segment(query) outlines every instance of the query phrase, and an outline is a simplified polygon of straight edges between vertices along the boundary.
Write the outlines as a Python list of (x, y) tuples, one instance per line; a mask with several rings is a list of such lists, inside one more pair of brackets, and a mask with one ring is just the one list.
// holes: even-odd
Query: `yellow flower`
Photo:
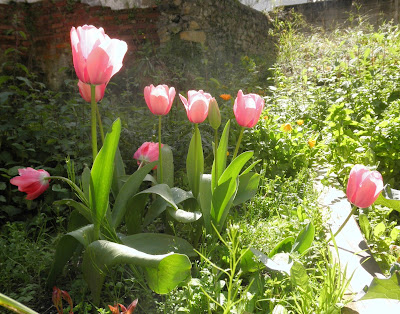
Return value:
[(296, 122), (299, 126), (304, 124), (304, 120), (297, 120)]
[(221, 98), (224, 100), (227, 100), (231, 99), (231, 95), (229, 94), (221, 94), (220, 97)]
[(292, 127), (290, 123), (285, 123), (287, 124), (282, 124), (281, 129), (281, 130), (286, 132), (290, 132), (292, 131)]
[(229, 151), (227, 151), (226, 155), (229, 156)]
[(308, 142), (308, 146), (309, 144), (310, 148), (313, 148), (316, 144), (316, 140), (312, 139), (309, 139)]

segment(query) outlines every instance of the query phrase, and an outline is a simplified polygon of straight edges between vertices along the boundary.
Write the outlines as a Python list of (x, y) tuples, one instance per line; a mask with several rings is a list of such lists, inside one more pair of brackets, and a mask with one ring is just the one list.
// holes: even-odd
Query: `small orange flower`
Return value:
[(268, 116), (264, 116), (263, 119), (266, 120), (268, 119)]
[(308, 146), (309, 144), (310, 148), (313, 148), (316, 144), (316, 140), (312, 139), (309, 139), (308, 142)]
[(221, 94), (220, 97), (221, 98), (224, 100), (230, 100), (231, 99), (231, 95), (229, 94)]
[(297, 120), (296, 123), (300, 126), (304, 124), (304, 120)]
[(229, 156), (229, 151), (227, 151), (226, 155)]
[(286, 132), (290, 132), (292, 131), (292, 127), (290, 123), (284, 123), (286, 124), (282, 124), (281, 129), (281, 130)]

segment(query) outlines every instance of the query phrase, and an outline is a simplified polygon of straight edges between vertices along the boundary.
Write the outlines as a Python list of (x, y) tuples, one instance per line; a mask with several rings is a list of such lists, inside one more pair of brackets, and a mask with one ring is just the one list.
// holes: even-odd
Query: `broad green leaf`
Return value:
[(240, 261), (240, 267), (243, 272), (254, 272), (258, 271), (263, 268), (265, 267), (261, 265), (260, 261), (256, 258), (253, 252), (249, 249), (247, 250), (243, 250), (242, 253), (242, 257)]
[[(99, 304), (101, 291), (107, 271), (114, 265), (121, 264), (132, 264), (145, 267), (148, 277), (150, 289), (158, 293), (168, 293), (184, 280), (190, 278), (190, 274), (191, 264), (189, 258), (185, 255), (171, 252), (171, 246), (180, 244), (180, 240), (185, 240), (174, 237), (166, 246), (164, 241), (161, 240), (161, 233), (154, 238), (141, 239), (140, 234), (123, 238), (124, 244), (120, 244), (103, 240), (99, 240), (92, 243), (88, 246), (84, 254), (83, 263), (83, 271), (84, 277), (91, 290), (95, 305)], [(149, 251), (163, 252), (156, 254), (150, 254)], [(137, 248), (140, 248), (146, 248), (146, 252)], [(146, 242), (144, 244), (138, 242)], [(174, 248), (175, 252), (178, 249)], [(170, 236), (168, 240), (171, 240)]]
[(364, 234), (367, 240), (371, 239), (370, 238), (371, 232), (371, 226), (368, 220), (367, 214), (361, 213), (357, 216), (359, 217), (359, 222), (360, 228)]
[(240, 174), (241, 176), (246, 174), (250, 172), (258, 163), (262, 161), (260, 158), (259, 160), (258, 160), (254, 162), (248, 167)]
[(391, 209), (393, 209), (399, 212), (400, 212), (400, 191), (398, 190), (392, 189), (388, 186), (385, 186), (384, 190), (381, 192), (374, 204), (379, 205), (385, 206)]
[(95, 225), (95, 229), (99, 229), (102, 221), (106, 213), (109, 203), (109, 197), (113, 174), (114, 161), (121, 130), (121, 123), (119, 118), (113, 123), (111, 132), (106, 135), (103, 146), (96, 157), (91, 170), (91, 175), (94, 191), (91, 191), (91, 204), (94, 217), (93, 221)]
[(226, 168), (227, 153), (229, 137), (230, 124), (230, 120), (228, 120), (225, 126), (222, 134), (220, 140), (217, 150), (217, 167), (218, 173), (216, 178), (215, 175), (215, 165), (213, 161), (212, 172), (213, 177), (212, 180), (212, 189), (214, 190), (216, 186), (219, 179)]
[(139, 192), (139, 194), (145, 194), (143, 193), (150, 194), (155, 194), (159, 196), (165, 200), (168, 204), (176, 210), (178, 209), (178, 208), (174, 201), (171, 189), (170, 188), (167, 184), (159, 184), (154, 186), (153, 186), (143, 191)]
[(128, 234), (134, 234), (142, 232), (142, 225), (143, 219), (144, 209), (147, 203), (149, 196), (148, 194), (140, 194), (130, 198), (126, 205), (125, 220), (125, 226), (126, 224)]
[(294, 245), (293, 243), (292, 252), (298, 251), (297, 252), (301, 254), (302, 254), (311, 247), (311, 245), (314, 239), (315, 232), (315, 228), (312, 223), (313, 222), (309, 222), (300, 232), (296, 239)]
[(54, 202), (53, 204), (57, 206), (62, 205), (66, 205), (71, 207), (75, 209), (90, 222), (93, 223), (91, 214), (90, 209), (80, 202), (70, 199), (62, 199), (64, 200), (59, 200)]
[(90, 170), (86, 165), (83, 171), (81, 179), (82, 189), (85, 196), (88, 201), (90, 198), (90, 183), (91, 177)]
[(237, 191), (238, 184), (237, 183), (237, 179), (241, 170), (246, 162), (253, 156), (253, 152), (249, 151), (243, 153), (235, 158), (225, 170), (219, 179), (217, 187), (213, 190), (212, 200), (211, 217), (214, 222), (216, 226), (218, 231), (220, 231), (224, 224)]
[(310, 290), (309, 282), (309, 278), (306, 271), (305, 267), (300, 263), (296, 261), (297, 262), (294, 262), (290, 270), (290, 276), (293, 286), (297, 286), (300, 287), (306, 291)]
[(391, 277), (387, 279), (383, 279), (373, 278), (373, 279), (366, 293), (360, 300), (374, 299), (376, 298), (391, 299), (400, 300), (400, 275), (397, 270)]
[(125, 171), (125, 167), (123, 162), (119, 148), (117, 146), (116, 155), (115, 153), (114, 167), (113, 178), (111, 188), (114, 198), (114, 199), (118, 196), (119, 192), (123, 185), (123, 183), (121, 179), (122, 178), (126, 175)]
[[(171, 149), (169, 145), (164, 144), (162, 147), (162, 158), (163, 178), (163, 182), (159, 183), (164, 183), (168, 185), (171, 189), (174, 185), (174, 171), (173, 154)], [(157, 167), (157, 178), (161, 177), (160, 176), (159, 171), (160, 167)]]
[(288, 237), (286, 238), (276, 245), (268, 255), (271, 259), (275, 254), (279, 253), (284, 252), (291, 252), (292, 247), (295, 241), (295, 238), (293, 237)]
[(132, 198), (137, 192), (145, 177), (157, 163), (157, 161), (148, 164), (138, 170), (131, 175), (129, 177), (120, 190), (114, 204), (112, 212), (112, 223), (115, 228), (119, 226), (125, 214), (126, 209), (126, 205), (130, 198)]
[(203, 174), (201, 178), (200, 184), (199, 195), (198, 199), (199, 201), (205, 226), (206, 229), (208, 234), (212, 233), (213, 229), (211, 225), (211, 215), (212, 195), (211, 184), (212, 178), (211, 174)]
[(78, 210), (75, 209), (71, 211), (71, 212), (68, 219), (68, 224), (67, 231), (70, 232), (71, 232), (78, 229), (83, 227), (91, 223), (92, 222), (88, 221), (83, 215), (82, 216)]
[(197, 211), (196, 212), (192, 212), (181, 210), (183, 209), (173, 210), (172, 208), (168, 208), (168, 212), (172, 218), (174, 218), (176, 221), (184, 223), (189, 223), (194, 222), (200, 219), (202, 215), (201, 213)]
[[(159, 196), (151, 205), (144, 219), (143, 225), (146, 226), (149, 224), (170, 206), (168, 202)], [(194, 199), (192, 193), (188, 192), (176, 187), (174, 187), (169, 191), (171, 191), (172, 197), (175, 204), (178, 204), (182, 202), (191, 198)]]
[(386, 232), (386, 227), (384, 223), (382, 222), (381, 222), (375, 226), (373, 232), (375, 237), (379, 237), (384, 234), (385, 230)]
[(186, 163), (186, 167), (189, 186), (192, 192), (194, 197), (197, 198), (199, 191), (200, 178), (204, 171), (204, 158), (201, 140), (201, 134), (196, 123), (194, 133), (191, 139), (188, 152)]
[(63, 269), (65, 265), (70, 259), (77, 248), (81, 244), (86, 247), (90, 243), (92, 242), (93, 236), (93, 224), (91, 224), (69, 233), (65, 234), (60, 240), (57, 245), (53, 264), (47, 280), (47, 286), (51, 288), (54, 284), (59, 274), (61, 274)]
[(251, 172), (247, 172), (245, 173), (240, 175), (239, 178), (239, 184), (236, 196), (235, 197), (233, 204), (234, 206), (237, 205), (241, 204), (254, 197), (254, 196), (257, 192), (260, 179), (260, 175), (257, 173)]
[(37, 314), (39, 313), (31, 309), (17, 301), (1, 293), (0, 294), (0, 306), (4, 307), (14, 312), (22, 314)]
[(252, 248), (250, 248), (250, 249), (257, 258), (269, 269), (274, 271), (278, 271), (286, 273), (288, 275), (290, 275), (290, 270), (294, 262), (290, 260), (290, 255), (287, 253), (280, 253), (276, 254), (273, 258), (270, 258), (266, 255), (256, 249)]
[(147, 274), (147, 278), (149, 286), (153, 291), (159, 294), (166, 294), (170, 292), (174, 289), (180, 284), (189, 281), (191, 277), (191, 263), (186, 255), (178, 254), (172, 254), (162, 259), (158, 265), (158, 267), (146, 267)]

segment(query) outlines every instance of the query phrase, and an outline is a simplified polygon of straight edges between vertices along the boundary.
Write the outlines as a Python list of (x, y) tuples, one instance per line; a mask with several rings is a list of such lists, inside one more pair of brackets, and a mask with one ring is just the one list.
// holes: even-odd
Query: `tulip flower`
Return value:
[(26, 199), (31, 200), (35, 199), (43, 193), (49, 186), (49, 179), (46, 179), (51, 175), (46, 171), (41, 169), (37, 170), (29, 167), (25, 168), (18, 169), (19, 176), (15, 177), (10, 180), (10, 183), (17, 186), (19, 191), (27, 193)]
[(378, 197), (383, 188), (383, 180), (381, 174), (377, 171), (371, 171), (364, 166), (358, 164), (351, 169), (346, 191), (347, 197), (349, 201), (356, 206), (362, 208), (366, 208), (372, 205)]
[(354, 205), (350, 213), (336, 232), (335, 231), (334, 237), (340, 232), (349, 220), (352, 215), (356, 212), (357, 207), (366, 208), (372, 205), (378, 197), (383, 188), (383, 180), (381, 174), (377, 171), (371, 171), (366, 167), (362, 165), (358, 164), (351, 169), (348, 181), (346, 192), (347, 197), (350, 203)]
[[(91, 103), (91, 88), (90, 84), (85, 84), (80, 79), (77, 85), (78, 85), (79, 91), (81, 96), (86, 102)], [(95, 90), (95, 101), (98, 102), (102, 100), (103, 99), (106, 87), (107, 84), (102, 84), (100, 85), (96, 85)]]
[[(148, 142), (144, 142), (134, 154), (133, 158), (137, 160), (140, 166), (144, 163), (149, 163), (155, 161), (159, 159), (159, 143)], [(157, 167), (156, 165), (153, 169), (154, 169), (158, 168)], [(163, 145), (162, 143), (161, 148)]]
[(244, 127), (250, 128), (254, 127), (257, 123), (260, 117), (262, 111), (264, 107), (264, 99), (256, 94), (248, 94), (244, 95), (240, 89), (235, 100), (233, 110), (238, 124)]
[(193, 90), (188, 90), (188, 99), (181, 95), (179, 95), (180, 98), (185, 107), (187, 114), (189, 120), (193, 123), (200, 123), (204, 121), (207, 117), (209, 108), (209, 103), (212, 97), (209, 93), (206, 93), (202, 90), (197, 91)]
[(156, 115), (164, 115), (168, 114), (170, 110), (175, 97), (176, 92), (174, 87), (169, 88), (167, 85), (159, 85), (155, 87), (151, 84), (150, 86), (146, 86), (144, 90), (144, 95), (146, 103), (152, 113)]
[(116, 39), (112, 39), (107, 35), (105, 33), (103, 28), (97, 28), (91, 25), (84, 25), (76, 28), (72, 27), (70, 34), (74, 67), (78, 77), (83, 83), (96, 85), (107, 84), (113, 75), (117, 73), (122, 68), (122, 61), (127, 51), (127, 46), (126, 42)]

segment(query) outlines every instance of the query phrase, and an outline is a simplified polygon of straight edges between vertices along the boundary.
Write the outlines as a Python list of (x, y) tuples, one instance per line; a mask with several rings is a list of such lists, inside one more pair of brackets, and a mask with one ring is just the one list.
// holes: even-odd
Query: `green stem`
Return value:
[(218, 182), (218, 163), (217, 158), (218, 154), (217, 149), (218, 151), (218, 131), (219, 130), (215, 129), (214, 140), (214, 157), (215, 175), (215, 182)]
[(244, 127), (242, 127), (240, 133), (239, 138), (237, 142), (233, 157), (232, 158), (233, 161), (236, 157), (240, 146), (240, 144), (242, 140), (244, 131)]
[[(353, 215), (354, 215), (357, 209), (357, 207), (353, 205), (351, 212), (349, 214), (345, 220), (339, 228), (335, 233), (333, 236), (334, 237), (336, 237), (344, 227), (347, 223), (351, 217)], [(329, 243), (332, 239), (331, 237), (327, 242)]]
[(96, 119), (96, 109), (97, 105), (95, 99), (95, 90), (96, 86), (95, 85), (91, 85), (91, 129), (92, 145), (93, 163), (97, 155), (97, 138)]
[(98, 123), (100, 131), (100, 133), (102, 144), (104, 143), (104, 133), (103, 129), (102, 122), (99, 109), (99, 106), (96, 105), (96, 111)]
[[(200, 153), (197, 148), (198, 148), (200, 139), (198, 135), (198, 125), (199, 124), (195, 123), (195, 158), (194, 162), (195, 172), (196, 176), (199, 173), (198, 164), (197, 160)], [(196, 180), (193, 193), (194, 197), (197, 198), (199, 190), (199, 184), (198, 180)], [(196, 179), (198, 179), (197, 176)]]
[(50, 177), (45, 177), (45, 179), (50, 180), (50, 179), (61, 180), (67, 183), (77, 194), (79, 199), (87, 206), (89, 206), (88, 201), (85, 196), (81, 189), (77, 186), (74, 182), (67, 178), (59, 176), (48, 176)]
[(159, 115), (159, 126), (158, 131), (159, 155), (159, 172), (160, 174), (159, 183), (163, 184), (163, 175), (162, 158), (162, 152), (161, 135), (161, 115)]

